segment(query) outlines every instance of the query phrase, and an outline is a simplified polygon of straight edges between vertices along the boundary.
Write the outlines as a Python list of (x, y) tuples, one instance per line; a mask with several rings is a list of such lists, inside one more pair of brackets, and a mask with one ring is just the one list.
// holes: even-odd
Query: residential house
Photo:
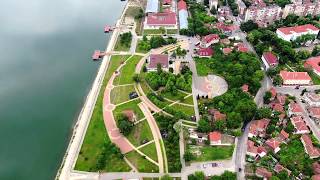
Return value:
[(226, 120), (227, 116), (216, 109), (209, 109), (208, 112), (209, 116), (210, 114), (212, 118), (212, 120), (216, 121), (221, 120)]
[(317, 175), (314, 175), (310, 178), (313, 180), (320, 180), (320, 174), (315, 174)]
[(270, 107), (273, 109), (271, 110), (282, 113), (285, 113), (284, 106), (280, 103), (270, 103)]
[(303, 110), (301, 106), (297, 103), (292, 102), (289, 104), (288, 111), (288, 116), (297, 115), (301, 115), (303, 114)]
[(272, 97), (271, 95), (271, 100), (274, 100), (277, 95), (276, 89), (273, 87), (272, 86), (270, 90)]
[(312, 118), (320, 120), (320, 107), (312, 107), (308, 109), (309, 113), (309, 114)]
[(288, 134), (285, 130), (281, 130), (281, 131), (278, 136), (277, 139), (281, 142), (286, 142), (287, 141), (289, 137), (289, 132)]
[(320, 106), (320, 97), (319, 95), (315, 93), (308, 92), (304, 94), (304, 99), (308, 105), (312, 107), (316, 107)]
[(213, 44), (218, 43), (220, 39), (219, 35), (217, 34), (210, 34), (205, 36), (204, 36), (201, 41), (201, 47), (203, 48), (207, 48)]
[(309, 156), (312, 159), (320, 157), (320, 153), (319, 148), (313, 146), (312, 140), (311, 139), (309, 135), (305, 134), (303, 134), (300, 139), (301, 139), (301, 141), (304, 146), (305, 151)]
[(280, 146), (281, 142), (280, 142), (274, 138), (270, 138), (272, 139), (269, 139), (265, 142), (268, 148), (271, 149), (274, 153), (278, 153), (276, 152), (280, 151)]
[(319, 76), (320, 76), (320, 56), (316, 56), (318, 57), (312, 57), (306, 60), (304, 64), (305, 69), (306, 68), (308, 68), (312, 69), (313, 72)]
[(249, 85), (248, 84), (244, 84), (241, 88), (243, 92), (246, 92), (246, 94), (249, 90)]
[(206, 48), (199, 48), (197, 51), (197, 55), (200, 57), (212, 57), (212, 56), (214, 53), (213, 49), (210, 47)]
[(276, 67), (278, 64), (278, 58), (274, 53), (269, 51), (270, 52), (264, 52), (261, 59), (262, 59), (262, 60), (264, 64), (264, 66), (266, 70), (270, 68), (271, 67)]
[(266, 129), (270, 121), (269, 119), (263, 118), (265, 119), (257, 120), (253, 121), (250, 126), (249, 128), (249, 132), (248, 137), (250, 137), (250, 138), (259, 136), (260, 137), (264, 137), (266, 134)]
[(208, 136), (209, 136), (210, 145), (220, 145), (221, 143), (221, 137), (222, 137), (221, 133), (217, 131), (212, 131), (214, 132), (210, 132)]
[(296, 72), (280, 71), (280, 77), (281, 77), (283, 81), (283, 85), (310, 85), (312, 81), (311, 82), (311, 77), (309, 76), (307, 72)]
[(282, 105), (285, 105), (287, 97), (286, 95), (278, 93), (276, 97), (276, 103), (278, 103)]
[(266, 179), (268, 179), (272, 177), (272, 172), (268, 171), (267, 169), (262, 167), (258, 167), (256, 170), (256, 176)]
[(262, 146), (256, 147), (258, 146), (255, 146), (253, 141), (249, 140), (248, 139), (247, 146), (247, 150), (246, 154), (253, 157), (257, 157), (258, 156), (262, 158), (263, 157), (267, 154), (267, 150)]
[(194, 131), (191, 131), (189, 132), (189, 136), (191, 139), (195, 139), (197, 142), (202, 143), (208, 140), (208, 138), (207, 134), (203, 133), (201, 133)]
[(148, 71), (157, 71), (158, 65), (159, 63), (161, 66), (162, 70), (167, 71), (169, 70), (169, 62), (168, 55), (164, 54), (151, 54), (148, 59), (147, 68)]
[(277, 163), (274, 168), (274, 171), (277, 173), (281, 173), (279, 172), (286, 170), (284, 171), (288, 171), (287, 172), (290, 177), (291, 171), (290, 170), (284, 167), (279, 163)]
[(291, 122), (295, 128), (295, 130), (294, 134), (305, 134), (310, 133), (309, 129), (305, 122), (301, 116), (295, 116), (291, 118), (290, 117)]
[(227, 55), (231, 53), (233, 50), (232, 48), (224, 48), (222, 49), (223, 53), (223, 54)]
[(318, 162), (314, 162), (312, 165), (313, 173), (316, 174), (320, 174), (320, 163)]
[(292, 27), (286, 27), (278, 28), (276, 32), (277, 36), (282, 39), (286, 41), (293, 41), (297, 38), (303, 35), (309, 34), (314, 35), (318, 35), (319, 31), (319, 29), (313, 25), (311, 24), (307, 24), (305, 25), (298, 26)]

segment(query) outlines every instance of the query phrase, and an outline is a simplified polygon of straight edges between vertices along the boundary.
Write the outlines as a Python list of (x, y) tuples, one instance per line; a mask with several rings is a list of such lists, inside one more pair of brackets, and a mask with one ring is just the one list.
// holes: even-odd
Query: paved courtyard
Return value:
[(228, 89), (228, 85), (226, 81), (221, 77), (216, 75), (207, 75), (209, 76), (201, 77), (194, 77), (196, 78), (194, 82), (194, 84), (196, 92), (193, 92), (200, 96), (208, 96), (208, 98), (213, 98), (217, 96), (219, 96), (225, 93)]

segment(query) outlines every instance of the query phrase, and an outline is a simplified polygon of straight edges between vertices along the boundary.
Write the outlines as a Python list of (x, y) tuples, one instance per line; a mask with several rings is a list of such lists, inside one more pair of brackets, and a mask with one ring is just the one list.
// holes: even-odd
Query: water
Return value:
[(103, 25), (108, 24), (113, 24), (120, 15), (125, 4), (119, 0), (33, 0), (29, 1), (21, 0), (1, 0), (0, 5), (0, 109), (0, 179), (25, 179), (40, 180), (53, 179), (60, 164), (69, 140), (72, 127), (82, 106), (94, 79), (100, 63), (92, 62), (90, 58), (95, 49), (105, 49), (107, 41), (110, 35), (103, 34)]

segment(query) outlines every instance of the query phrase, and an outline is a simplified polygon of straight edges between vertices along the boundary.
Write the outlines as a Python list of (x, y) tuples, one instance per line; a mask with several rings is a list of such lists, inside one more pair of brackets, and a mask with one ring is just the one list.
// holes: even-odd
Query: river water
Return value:
[(98, 70), (100, 63), (91, 61), (91, 55), (96, 48), (104, 50), (110, 35), (103, 34), (103, 25), (108, 24), (114, 24), (120, 15), (125, 4), (119, 0), (38, 0), (1, 0), (0, 5), (0, 139), (0, 179), (4, 180), (9, 179), (40, 180), (53, 179), (60, 164), (67, 147), (72, 128)]

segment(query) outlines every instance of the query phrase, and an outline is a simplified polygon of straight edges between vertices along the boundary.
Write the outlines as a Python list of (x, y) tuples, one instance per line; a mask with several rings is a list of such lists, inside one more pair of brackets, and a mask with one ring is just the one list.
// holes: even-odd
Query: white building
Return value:
[(159, 8), (159, 0), (148, 0), (147, 3), (146, 9), (146, 13), (154, 13), (158, 12)]
[(296, 72), (280, 71), (280, 77), (281, 77), (283, 81), (283, 85), (310, 85), (312, 81), (311, 82), (311, 77), (309, 76), (307, 72)]
[(307, 25), (303, 25), (294, 27), (285, 27), (277, 29), (277, 31), (276, 32), (278, 37), (286, 41), (292, 41), (301, 36), (304, 35), (308, 34), (315, 35), (317, 36), (319, 32), (319, 29), (316, 27), (310, 24), (305, 24)]
[(274, 67), (278, 65), (278, 57), (274, 54), (271, 52), (264, 52), (261, 58), (264, 64), (265, 69), (267, 70), (271, 67)]
[(178, 3), (178, 9), (179, 21), (179, 25), (180, 29), (187, 29), (188, 27), (188, 16), (187, 5), (185, 1), (184, 0), (180, 0)]

